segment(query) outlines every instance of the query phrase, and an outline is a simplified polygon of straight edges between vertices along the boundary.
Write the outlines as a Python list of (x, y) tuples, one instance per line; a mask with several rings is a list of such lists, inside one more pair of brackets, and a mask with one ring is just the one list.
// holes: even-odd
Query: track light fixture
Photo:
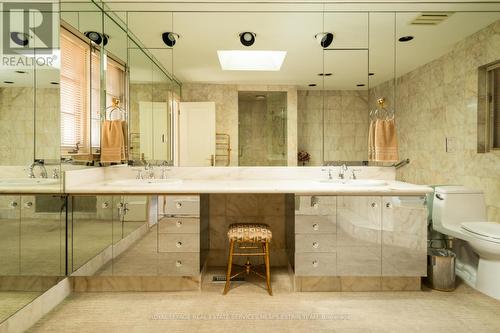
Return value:
[(315, 35), (315, 38), (321, 47), (326, 48), (327, 48), (332, 44), (334, 37), (333, 33), (329, 32), (323, 32)]
[(173, 47), (175, 45), (177, 40), (180, 39), (180, 35), (176, 33), (172, 32), (166, 32), (162, 33), (162, 39), (165, 44), (169, 47)]
[(243, 32), (239, 34), (241, 44), (248, 47), (254, 44), (256, 38), (256, 34), (252, 32)]
[(109, 39), (109, 35), (101, 33), (94, 31), (87, 31), (83, 34), (88, 38), (94, 43), (100, 46), (101, 42), (103, 46), (107, 45)]

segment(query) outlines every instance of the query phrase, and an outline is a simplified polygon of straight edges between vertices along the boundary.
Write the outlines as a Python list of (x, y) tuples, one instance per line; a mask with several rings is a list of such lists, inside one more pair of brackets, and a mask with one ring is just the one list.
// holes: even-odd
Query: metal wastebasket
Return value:
[(445, 249), (440, 249), (428, 248), (427, 283), (430, 288), (442, 291), (451, 291), (455, 290), (455, 271), (456, 255), (451, 250)]

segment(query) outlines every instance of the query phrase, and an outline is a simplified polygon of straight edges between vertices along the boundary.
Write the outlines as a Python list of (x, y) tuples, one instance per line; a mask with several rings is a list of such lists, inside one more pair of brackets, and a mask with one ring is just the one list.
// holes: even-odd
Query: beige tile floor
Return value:
[(201, 292), (166, 292), (78, 293), (72, 295), (33, 327), (29, 332), (226, 332), (420, 332), (475, 332), (500, 332), (500, 302), (481, 294), (462, 284), (456, 291), (450, 293), (426, 290), (417, 292), (341, 292), (294, 293), (282, 288), (275, 289), (275, 296), (269, 297), (262, 285), (253, 283), (236, 284), (227, 296), (221, 296), (222, 285), (211, 283), (206, 279)]

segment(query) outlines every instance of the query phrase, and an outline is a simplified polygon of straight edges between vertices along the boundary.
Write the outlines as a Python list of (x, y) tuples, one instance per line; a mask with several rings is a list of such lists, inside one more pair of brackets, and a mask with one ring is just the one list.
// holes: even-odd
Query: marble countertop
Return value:
[(382, 195), (386, 196), (397, 195), (422, 195), (433, 192), (430, 187), (389, 180), (383, 181), (387, 184), (382, 186), (352, 185), (347, 185), (336, 183), (321, 182), (320, 180), (260, 180), (250, 179), (224, 180), (220, 179), (202, 180), (196, 179), (177, 182), (158, 184), (152, 183), (148, 185), (147, 180), (139, 181), (130, 178), (130, 184), (124, 185), (123, 181), (105, 181), (75, 185), (66, 188), (66, 193), (71, 194), (183, 194), (216, 193), (281, 193), (337, 195)]
[(63, 187), (60, 181), (52, 184), (2, 184), (0, 181), (0, 194), (58, 194), (63, 193)]

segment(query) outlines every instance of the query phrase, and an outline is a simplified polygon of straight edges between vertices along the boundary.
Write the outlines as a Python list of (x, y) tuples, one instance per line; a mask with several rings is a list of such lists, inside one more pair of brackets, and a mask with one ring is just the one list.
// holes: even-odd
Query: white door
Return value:
[(168, 117), (168, 112), (167, 103), (159, 102), (139, 102), (140, 126), (140, 152), (145, 160), (170, 160), (169, 151), (169, 135), (170, 127)]
[(179, 166), (213, 166), (215, 161), (216, 139), (215, 116), (215, 102), (181, 102), (179, 108), (179, 143), (178, 156)]

